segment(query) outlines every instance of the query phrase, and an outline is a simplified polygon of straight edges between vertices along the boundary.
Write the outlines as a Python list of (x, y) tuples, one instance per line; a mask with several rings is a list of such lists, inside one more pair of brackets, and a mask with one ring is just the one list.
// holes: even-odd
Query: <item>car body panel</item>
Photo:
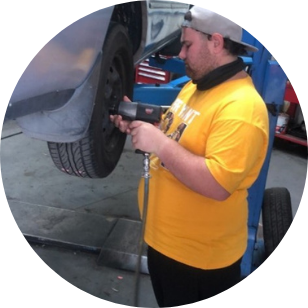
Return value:
[(109, 7), (86, 16), (75, 22), (63, 30), (45, 45), (32, 60), (19, 80), (11, 98), (10, 103), (27, 99), (33, 97), (52, 92), (59, 92), (69, 89), (76, 89), (84, 82), (92, 68), (101, 50), (105, 37), (112, 13), (114, 7)]
[[(116, 5), (97, 11), (84, 17), (67, 27), (47, 43), (32, 60), (19, 80), (10, 100), (6, 114), (6, 119), (16, 119), (25, 134), (38, 139), (53, 142), (73, 142), (79, 140), (87, 131), (91, 117), (99, 74), (98, 70), (103, 59), (102, 48)], [(190, 5), (169, 1), (159, 1), (149, 0), (140, 2), (142, 15), (142, 26), (141, 39), (134, 55), (134, 65), (136, 65), (174, 40), (179, 33), (183, 16), (188, 9)]]
[(101, 52), (98, 56), (96, 65), (93, 66), (93, 69), (86, 80), (78, 88), (74, 90), (73, 94), (65, 103), (62, 107), (54, 110), (34, 112), (16, 119), (17, 123), (25, 134), (33, 138), (50, 142), (63, 143), (71, 143), (81, 139), (86, 133), (90, 123), (93, 109), (93, 102), (94, 102), (97, 89), (97, 81), (99, 78), (99, 71), (102, 54)]

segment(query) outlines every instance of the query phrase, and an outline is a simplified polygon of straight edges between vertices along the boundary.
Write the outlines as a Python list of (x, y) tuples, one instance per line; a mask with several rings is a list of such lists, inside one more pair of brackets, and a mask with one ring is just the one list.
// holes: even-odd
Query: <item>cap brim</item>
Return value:
[(245, 46), (245, 47), (247, 51), (256, 52), (259, 50), (258, 48), (252, 45), (242, 42), (233, 40), (235, 42), (244, 46)]

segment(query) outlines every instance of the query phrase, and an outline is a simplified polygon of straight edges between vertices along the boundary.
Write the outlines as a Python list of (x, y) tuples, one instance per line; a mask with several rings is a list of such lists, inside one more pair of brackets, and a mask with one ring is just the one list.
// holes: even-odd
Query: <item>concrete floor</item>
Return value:
[[(132, 306), (133, 302), (134, 282), (134, 272), (116, 269), (103, 265), (98, 265), (98, 250), (104, 242), (118, 221), (129, 220), (137, 221), (139, 218), (136, 201), (136, 191), (142, 169), (142, 157), (135, 154), (128, 141), (116, 170), (108, 178), (95, 180), (72, 177), (63, 174), (54, 167), (48, 152), (46, 143), (31, 139), (23, 135), (14, 121), (8, 121), (3, 124), (1, 147), (1, 167), (3, 184), (8, 203), (18, 227), (24, 235), (34, 235), (38, 238), (45, 237), (52, 241), (59, 238), (66, 243), (72, 244), (71, 248), (31, 243), (32, 248), (43, 261), (60, 276), (78, 288), (98, 298), (115, 303)], [(266, 187), (287, 187), (291, 194), (293, 212), (295, 216), (300, 203), (305, 183), (307, 167), (307, 148), (293, 144), (276, 141), (273, 149), (269, 173)], [(148, 275), (142, 275), (140, 305), (144, 307), (157, 307)], [(79, 245), (85, 249), (77, 249)]]

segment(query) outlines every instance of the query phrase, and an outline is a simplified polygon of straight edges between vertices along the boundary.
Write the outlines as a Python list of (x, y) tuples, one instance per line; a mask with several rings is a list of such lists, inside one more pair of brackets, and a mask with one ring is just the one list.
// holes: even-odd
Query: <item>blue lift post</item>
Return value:
[[(266, 48), (252, 36), (248, 32), (244, 31), (244, 41), (257, 47), (259, 51), (248, 55), (247, 57), (242, 57), (258, 91), (267, 105), (269, 112), (270, 132), (268, 152), (263, 166), (259, 176), (255, 183), (249, 190), (248, 202), (249, 206), (248, 233), (248, 246), (241, 265), (243, 279), (250, 274), (265, 260), (264, 246), (264, 242), (262, 238), (258, 238), (258, 231), (262, 208), (263, 200), (272, 149), (273, 145), (278, 114), (283, 104), (287, 77), (278, 63), (272, 56)], [(177, 58), (170, 58), (163, 61), (153, 57), (150, 60), (150, 65), (179, 75), (180, 77), (166, 84), (136, 84), (134, 90), (134, 100), (146, 103), (159, 105), (168, 106), (172, 103), (183, 86), (189, 79), (185, 74), (184, 62)]]

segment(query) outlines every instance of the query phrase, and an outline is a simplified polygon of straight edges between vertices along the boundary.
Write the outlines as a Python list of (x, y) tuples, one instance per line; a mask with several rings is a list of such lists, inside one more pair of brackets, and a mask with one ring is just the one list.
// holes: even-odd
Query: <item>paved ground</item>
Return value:
[[(115, 303), (133, 306), (134, 301), (134, 273), (130, 271), (118, 270), (97, 264), (98, 252), (88, 253), (90, 249), (99, 249), (105, 241), (118, 219), (140, 220), (136, 202), (136, 190), (142, 171), (142, 156), (135, 154), (128, 142), (116, 170), (107, 179), (82, 179), (66, 175), (56, 169), (49, 155), (46, 143), (31, 139), (22, 134), (14, 122), (6, 122), (3, 127), (1, 147), (1, 167), (3, 184), (9, 205), (17, 224), (23, 234), (44, 237), (54, 240), (58, 239), (66, 243), (72, 244), (72, 249), (60, 248), (48, 245), (30, 244), (34, 250), (47, 265), (63, 278), (82, 290), (97, 297)], [(152, 291), (148, 275), (142, 275), (140, 286), (140, 306), (153, 307), (157, 305)], [(82, 251), (78, 250), (78, 245), (82, 246)]]
[[(132, 306), (133, 302), (134, 282), (134, 273), (130, 271), (119, 270), (97, 264), (98, 256), (97, 251), (119, 220), (126, 219), (135, 221), (139, 220), (136, 202), (136, 191), (142, 168), (142, 158), (134, 153), (128, 141), (119, 165), (109, 178), (96, 180), (75, 178), (63, 174), (54, 167), (48, 153), (46, 143), (28, 138), (22, 134), (14, 122), (4, 122), (1, 145), (1, 167), (3, 183), (9, 206), (20, 230), (25, 234), (54, 239), (59, 238), (67, 243), (71, 243), (73, 249), (64, 248), (38, 244), (30, 244), (37, 255), (54, 271), (67, 281), (78, 288), (96, 297), (115, 303)], [(299, 146), (277, 142), (273, 150), (269, 173), (267, 181), (267, 187), (274, 187), (278, 186), (287, 187), (291, 194), (293, 212), (295, 216), (300, 203), (306, 178), (307, 162), (307, 149)], [(155, 307), (156, 303), (151, 287), (148, 275), (142, 275), (140, 306)], [(84, 250), (76, 249), (76, 244), (80, 244), (84, 248), (89, 248)], [(95, 248), (92, 253), (88, 252), (90, 248)]]

